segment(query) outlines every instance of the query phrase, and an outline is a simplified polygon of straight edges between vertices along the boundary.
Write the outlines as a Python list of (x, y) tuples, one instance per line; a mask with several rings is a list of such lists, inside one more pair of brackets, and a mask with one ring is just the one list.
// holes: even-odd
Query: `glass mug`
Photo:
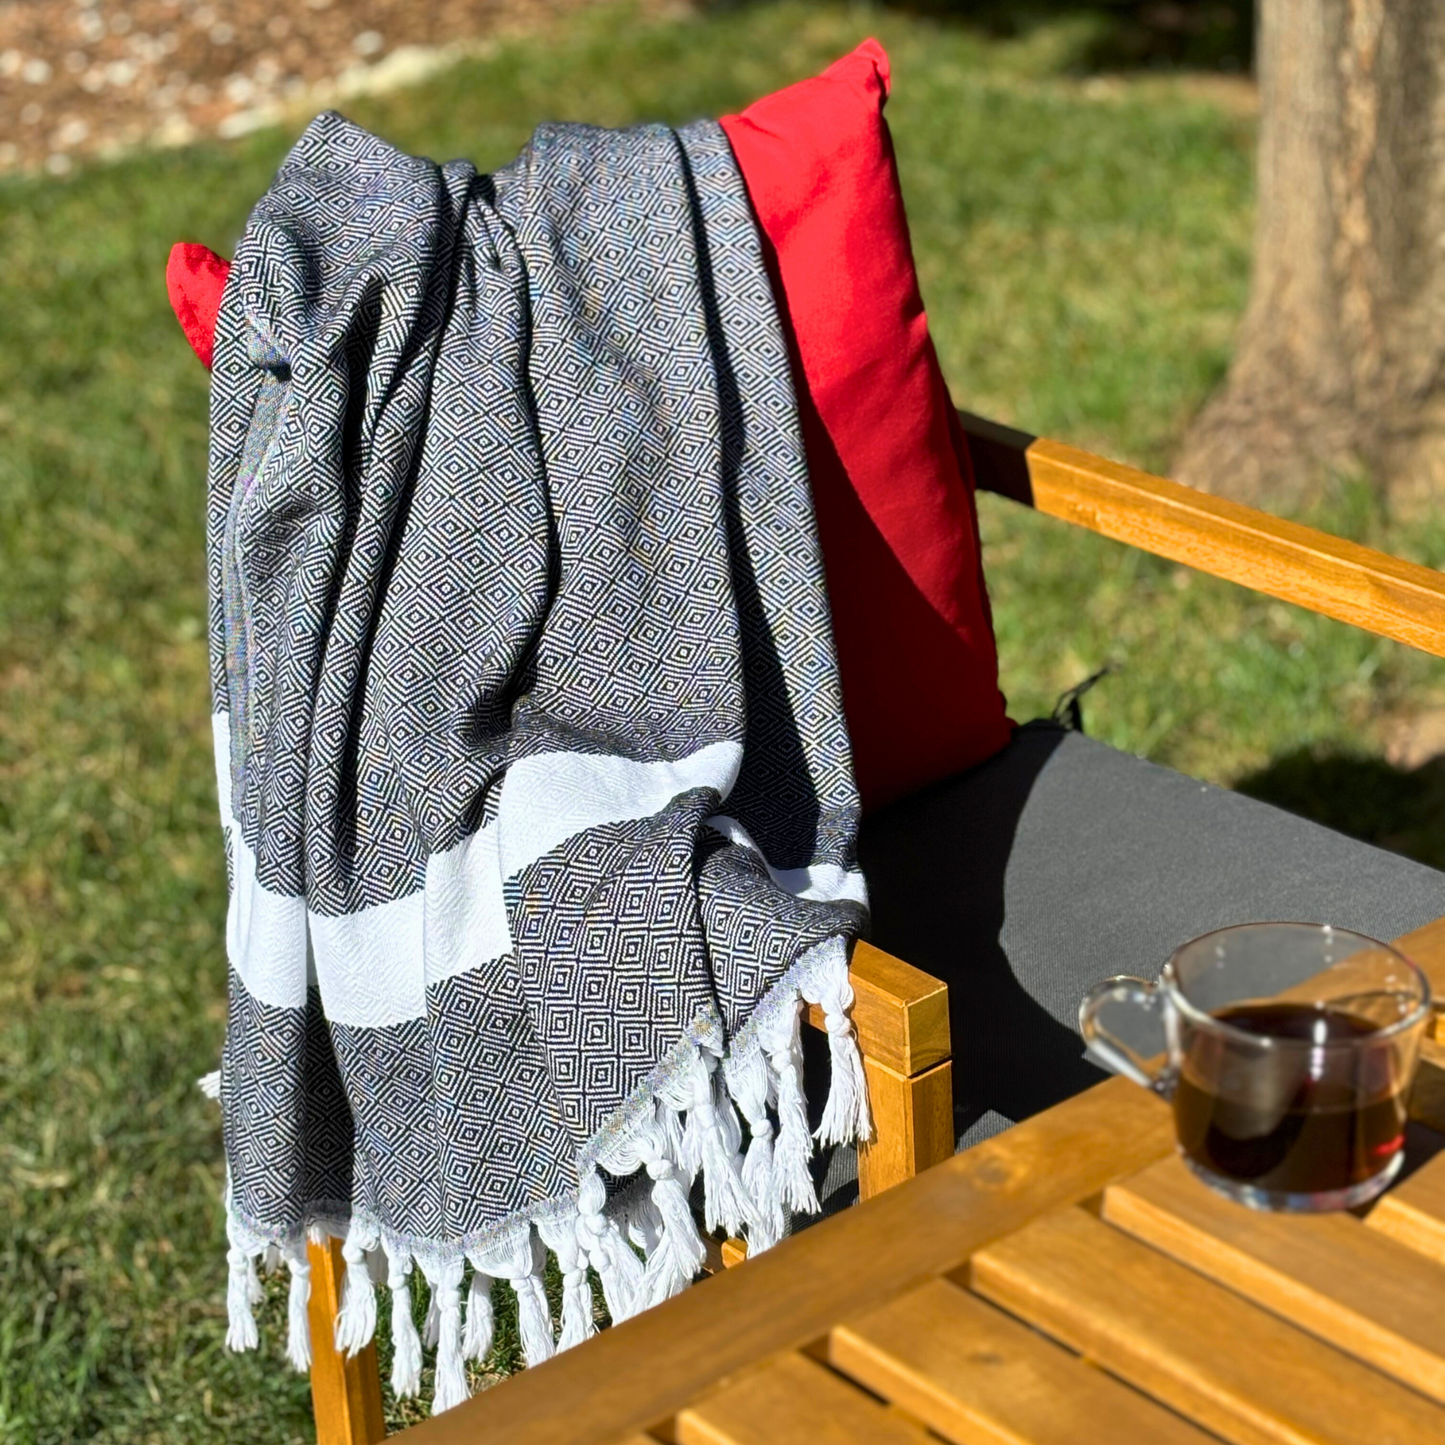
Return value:
[[(1173, 954), (1155, 984), (1129, 976), (1110, 979), (1091, 990), (1079, 1009), (1085, 1042), (1111, 1067), (1173, 1103), (1178, 1147), (1188, 1167), (1207, 1185), (1239, 1203), (1258, 1209), (1310, 1212), (1354, 1208), (1383, 1192), (1402, 1166), (1407, 1099), (1431, 1005), (1429, 981), (1409, 959), (1385, 943), (1324, 924), (1262, 923), (1231, 926), (1196, 938)], [(1162, 1062), (1151, 1063), (1104, 1024), (1111, 1008), (1122, 1018), (1142, 1011), (1161, 1016), (1168, 1046)]]

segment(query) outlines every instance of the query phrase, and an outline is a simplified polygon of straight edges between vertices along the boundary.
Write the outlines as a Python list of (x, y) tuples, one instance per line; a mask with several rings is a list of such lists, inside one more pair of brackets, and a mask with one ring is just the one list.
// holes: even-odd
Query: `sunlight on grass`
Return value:
[[(209, 740), (202, 537), (207, 385), (167, 309), (161, 271), (171, 241), (188, 237), (228, 252), (292, 136), (275, 132), (93, 168), (68, 181), (0, 181), (0, 621), (0, 1441), (294, 1441), (309, 1437), (309, 1392), (280, 1362), (279, 1295), (266, 1305), (260, 1356), (225, 1355), (220, 1126), (192, 1081), (214, 1065), (223, 1026), (223, 876)], [(349, 113), (402, 147), (494, 166), (510, 158), (542, 118), (617, 123), (722, 113), (817, 69), (873, 32), (894, 58), (893, 123), (930, 317), (958, 400), (971, 409), (1161, 469), (1189, 415), (1223, 371), (1247, 281), (1252, 143), (1249, 115), (1158, 77), (1110, 80), (1104, 91), (1072, 73), (1089, 27), (1061, 21), (1006, 42), (898, 13), (785, 3), (643, 25), (613, 9), (431, 80), (415, 92), (354, 104)], [(1109, 660), (1119, 667), (1084, 703), (1089, 729), (1110, 742), (1224, 781), (1305, 746), (1372, 751), (1378, 717), (1443, 688), (1437, 664), (985, 497), (981, 519), (1007, 690), (1020, 720), (1049, 709), (1058, 693)], [(1346, 487), (1335, 520), (1353, 533), (1439, 563), (1441, 538), (1400, 535)]]

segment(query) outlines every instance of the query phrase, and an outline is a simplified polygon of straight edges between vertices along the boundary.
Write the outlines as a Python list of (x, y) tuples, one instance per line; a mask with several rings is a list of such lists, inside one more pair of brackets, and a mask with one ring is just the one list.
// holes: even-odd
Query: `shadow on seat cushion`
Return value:
[(1330, 922), (1388, 940), (1445, 913), (1445, 875), (1238, 794), (1202, 783), (1044, 722), (1021, 728), (1005, 751), (980, 766), (890, 806), (864, 823), (860, 847), (872, 908), (871, 938), (878, 946), (943, 979), (949, 984), (958, 1147), (967, 1147), (1104, 1077), (1084, 1055), (1075, 1014), (1086, 989), (1111, 974), (1134, 973), (1153, 978), (1175, 947), (1197, 934), (1235, 922), (1276, 919)]

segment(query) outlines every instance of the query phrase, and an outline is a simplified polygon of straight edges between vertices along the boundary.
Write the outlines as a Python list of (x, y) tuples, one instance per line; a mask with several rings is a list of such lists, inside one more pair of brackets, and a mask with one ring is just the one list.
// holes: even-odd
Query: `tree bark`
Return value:
[(1250, 300), (1228, 378), (1194, 421), (1176, 464), (1176, 474), (1193, 485), (1252, 502), (1292, 508), (1318, 499), (1333, 475), (1363, 473), (1393, 505), (1412, 510), (1445, 498), (1445, 0), (1262, 0), (1256, 56), (1261, 96), (1256, 237)]

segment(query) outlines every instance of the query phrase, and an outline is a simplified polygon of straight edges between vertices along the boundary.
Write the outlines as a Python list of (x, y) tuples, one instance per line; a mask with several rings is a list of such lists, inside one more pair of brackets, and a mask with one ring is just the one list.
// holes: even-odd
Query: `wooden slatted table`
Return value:
[[(777, 1247), (407, 1433), (420, 1445), (658, 1445), (917, 1445), (942, 1439), (964, 1445), (1207, 1445), (1445, 1445), (1445, 1147), (1366, 1212), (1304, 1218), (1255, 1214), (1210, 1195), (1175, 1158), (1169, 1108), (1137, 1086), (1115, 1078)], [(1412, 1104), (1422, 1144), (1444, 1146), (1445, 1045), (1429, 1044)], [(1445, 985), (1445, 919), (1400, 942)]]

